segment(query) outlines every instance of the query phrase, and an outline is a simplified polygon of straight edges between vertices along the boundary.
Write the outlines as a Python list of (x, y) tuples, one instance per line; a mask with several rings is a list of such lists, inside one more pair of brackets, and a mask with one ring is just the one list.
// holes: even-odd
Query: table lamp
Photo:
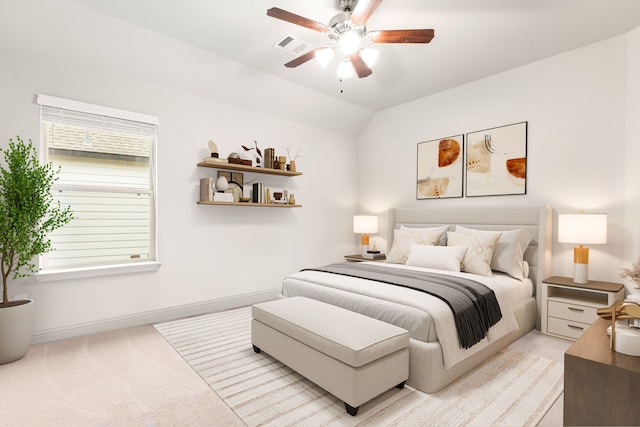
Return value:
[(574, 264), (573, 283), (585, 284), (588, 283), (588, 264), (589, 248), (582, 245), (585, 244), (605, 244), (607, 241), (607, 214), (593, 214), (580, 213), (576, 214), (558, 214), (558, 242), (563, 243), (576, 243), (580, 245), (574, 248)]
[(361, 235), (361, 254), (364, 255), (369, 248), (369, 234), (378, 232), (378, 216), (362, 215), (357, 215), (353, 217), (353, 232)]

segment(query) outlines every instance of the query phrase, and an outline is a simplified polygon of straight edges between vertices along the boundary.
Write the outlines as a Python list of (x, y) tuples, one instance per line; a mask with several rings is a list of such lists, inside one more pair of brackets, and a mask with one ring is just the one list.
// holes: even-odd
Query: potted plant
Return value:
[(27, 276), (36, 271), (33, 257), (51, 250), (50, 233), (69, 222), (72, 218), (70, 207), (62, 208), (54, 202), (51, 190), (58, 177), (59, 170), (55, 170), (50, 162), (41, 166), (31, 140), (27, 144), (18, 136), (15, 141), (11, 138), (7, 149), (0, 149), (4, 156), (4, 165), (0, 165), (0, 264), (3, 286), (3, 293), (0, 305), (0, 364), (8, 363), (22, 358), (30, 345), (32, 334), (33, 300), (20, 300), (8, 301), (8, 282), (10, 278), (14, 279)]

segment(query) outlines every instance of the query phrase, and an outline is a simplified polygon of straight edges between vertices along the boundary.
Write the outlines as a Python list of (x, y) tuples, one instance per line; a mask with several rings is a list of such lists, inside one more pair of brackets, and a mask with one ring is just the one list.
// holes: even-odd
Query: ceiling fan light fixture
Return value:
[(353, 31), (346, 31), (342, 33), (341, 32), (338, 43), (342, 52), (346, 55), (350, 55), (358, 51), (360, 47), (360, 36)]
[(365, 63), (371, 68), (375, 63), (379, 57), (380, 51), (376, 49), (369, 48), (365, 48), (360, 51), (360, 55)]
[(324, 48), (316, 50), (315, 53), (315, 57), (318, 62), (323, 69), (325, 69), (329, 63), (330, 63), (334, 56), (334, 51), (333, 47), (329, 46)]
[(336, 73), (340, 78), (344, 79), (352, 77), (354, 74), (354, 70), (352, 65), (348, 58), (344, 58), (341, 62), (336, 72)]

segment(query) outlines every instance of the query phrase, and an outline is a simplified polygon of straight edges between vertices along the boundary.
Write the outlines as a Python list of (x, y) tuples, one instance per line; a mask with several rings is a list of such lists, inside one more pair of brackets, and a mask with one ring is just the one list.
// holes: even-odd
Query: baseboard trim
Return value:
[(174, 320), (192, 316), (238, 308), (276, 299), (280, 293), (280, 288), (219, 299), (156, 310), (93, 322), (57, 328), (35, 331), (32, 337), (32, 344), (42, 343), (119, 329)]

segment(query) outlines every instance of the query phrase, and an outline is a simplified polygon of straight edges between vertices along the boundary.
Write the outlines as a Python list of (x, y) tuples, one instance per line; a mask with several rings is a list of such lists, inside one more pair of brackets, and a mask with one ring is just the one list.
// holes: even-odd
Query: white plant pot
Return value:
[(0, 365), (12, 362), (21, 359), (26, 353), (31, 343), (33, 328), (33, 314), (34, 304), (32, 300), (28, 300), (25, 304), (0, 308)]

